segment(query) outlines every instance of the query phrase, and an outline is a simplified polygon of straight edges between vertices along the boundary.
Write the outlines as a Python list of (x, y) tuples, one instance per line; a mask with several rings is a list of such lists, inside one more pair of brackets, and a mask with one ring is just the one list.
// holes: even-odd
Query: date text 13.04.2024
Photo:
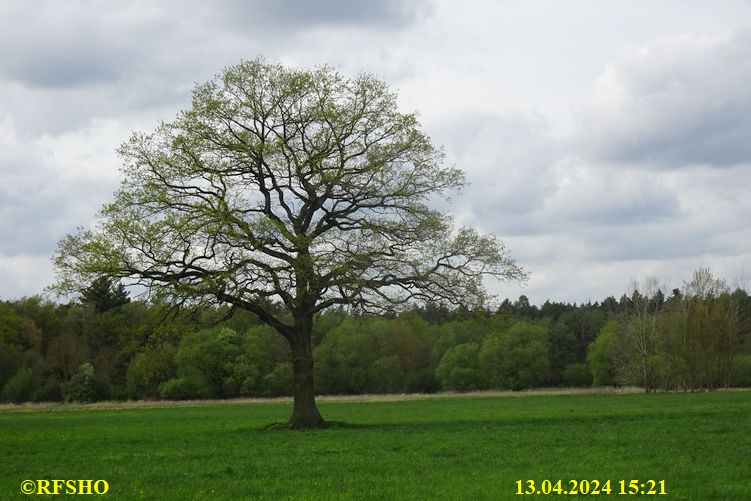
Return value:
[(616, 481), (606, 480), (547, 480), (538, 481), (529, 479), (515, 481), (516, 489), (515, 494), (522, 495), (638, 495), (666, 495), (665, 480), (620, 480)]

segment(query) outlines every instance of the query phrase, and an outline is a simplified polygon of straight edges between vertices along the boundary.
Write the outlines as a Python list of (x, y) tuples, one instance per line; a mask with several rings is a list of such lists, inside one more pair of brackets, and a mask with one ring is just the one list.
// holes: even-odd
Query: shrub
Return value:
[(321, 343), (314, 351), (314, 364), (316, 390), (324, 394), (359, 394), (368, 392), (370, 387), (369, 374), (369, 368), (376, 361), (378, 353), (378, 344), (377, 339), (373, 334), (363, 327), (362, 323), (355, 320), (350, 320), (344, 322), (329, 332)]
[(744, 355), (738, 357), (734, 360), (732, 376), (732, 386), (738, 387), (751, 388), (751, 355)]
[(36, 400), (41, 388), (41, 381), (38, 375), (30, 368), (22, 368), (15, 373), (5, 384), (2, 391), (2, 400), (18, 403), (26, 401)]
[(377, 393), (399, 393), (404, 391), (406, 378), (399, 359), (396, 355), (392, 355), (379, 358), (372, 363), (369, 370), (370, 391)]
[(207, 387), (199, 385), (196, 381), (186, 377), (181, 377), (168, 380), (159, 385), (159, 395), (162, 399), (173, 400), (184, 400), (209, 397), (210, 391)]
[(617, 363), (618, 325), (617, 321), (611, 319), (601, 328), (598, 335), (589, 347), (587, 359), (591, 372), (593, 381), (594, 386), (615, 386), (618, 384), (617, 373)]
[(138, 353), (131, 361), (126, 374), (126, 385), (128, 397), (133, 399), (144, 398), (157, 398), (160, 394), (159, 385), (175, 376), (175, 365), (172, 360), (176, 349), (169, 344), (161, 347)]
[(94, 376), (94, 368), (90, 363), (86, 362), (79, 366), (78, 372), (72, 377), (70, 381), (62, 385), (62, 392), (64, 400), (69, 401), (81, 402), (85, 403), (94, 401), (97, 396), (97, 383)]
[(19, 369), (21, 365), (21, 351), (16, 347), (7, 346), (1, 343), (0, 344), (0, 389), (4, 386)]
[(448, 349), (444, 354), (435, 371), (436, 376), (440, 382), (444, 389), (456, 391), (469, 391), (479, 389), (482, 385), (481, 378), (479, 372), (479, 354), (480, 348), (478, 344), (474, 343), (464, 343)]
[(287, 396), (292, 394), (293, 386), (293, 368), (291, 362), (283, 362), (276, 365), (273, 371), (263, 377), (262, 382), (264, 394), (268, 396)]
[(588, 365), (585, 363), (573, 363), (566, 366), (563, 372), (563, 381), (565, 385), (573, 387), (588, 387), (592, 385), (593, 378)]
[(545, 325), (525, 321), (521, 321), (514, 324), (509, 328), (492, 334), (485, 339), (479, 354), (481, 373), (494, 388), (519, 390), (539, 385), (546, 379), (549, 371), (548, 344), (548, 329)]
[(232, 329), (222, 327), (188, 333), (182, 338), (174, 359), (178, 375), (189, 379), (198, 385), (200, 389), (207, 389), (210, 397), (221, 398), (229, 398), (239, 396), (244, 387), (249, 392), (255, 382), (255, 375), (258, 371), (250, 362), (244, 349), (242, 336)]
[(258, 367), (249, 361), (249, 357), (245, 354), (241, 353), (234, 360), (230, 361), (225, 365), (226, 375), (223, 382), (223, 394), (230, 397), (235, 396), (250, 396), (258, 393), (258, 387), (261, 373)]

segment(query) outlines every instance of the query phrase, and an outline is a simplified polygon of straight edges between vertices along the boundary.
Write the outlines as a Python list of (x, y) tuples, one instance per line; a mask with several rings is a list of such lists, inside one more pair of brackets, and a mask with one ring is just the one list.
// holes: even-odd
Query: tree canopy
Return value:
[[(313, 315), (336, 306), (358, 311), (381, 312), (416, 302), (439, 302), (477, 306), (486, 300), (483, 279), (524, 280), (525, 275), (498, 238), (466, 227), (454, 229), (450, 216), (430, 207), (433, 197), (448, 197), (466, 184), (461, 169), (444, 165), (444, 156), (421, 129), (415, 114), (398, 111), (396, 96), (381, 79), (367, 73), (350, 79), (327, 67), (308, 70), (289, 69), (254, 59), (226, 69), (212, 81), (195, 87), (191, 107), (151, 133), (136, 133), (120, 147), (123, 181), (112, 202), (102, 209), (97, 226), (68, 236), (61, 241), (54, 261), (58, 272), (57, 290), (71, 293), (103, 276), (141, 286), (156, 297), (180, 304), (227, 304), (252, 312), (286, 338), (291, 347), (295, 378), (295, 408), (290, 424), (303, 427), (323, 424), (313, 401), (311, 332)], [(271, 306), (273, 302), (285, 305), (283, 311)]]

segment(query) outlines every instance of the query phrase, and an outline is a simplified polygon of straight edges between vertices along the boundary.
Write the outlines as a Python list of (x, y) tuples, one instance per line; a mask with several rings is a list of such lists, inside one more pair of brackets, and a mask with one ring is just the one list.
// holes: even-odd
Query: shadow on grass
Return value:
[[(686, 414), (677, 410), (667, 409), (635, 409), (625, 412), (622, 409), (618, 412), (591, 414), (581, 414), (573, 413), (563, 416), (558, 415), (548, 416), (513, 416), (496, 418), (460, 419), (447, 420), (443, 419), (430, 419), (415, 421), (391, 422), (369, 422), (365, 423), (334, 421), (327, 421), (324, 427), (313, 429), (294, 429), (287, 423), (273, 423), (259, 427), (242, 427), (235, 430), (240, 433), (293, 431), (298, 432), (318, 432), (331, 430), (390, 431), (420, 431), (441, 430), (447, 432), (461, 432), (471, 428), (477, 428), (489, 431), (500, 428), (507, 431), (516, 427), (526, 428), (532, 425), (543, 425), (547, 427), (557, 427), (582, 426), (587, 427), (628, 425), (637, 422), (641, 423), (656, 422), (669, 426), (686, 418)], [(717, 413), (710, 410), (690, 413), (692, 418), (710, 418)]]
[(287, 423), (273, 423), (257, 428), (247, 428), (237, 431), (255, 431), (259, 432), (274, 431), (316, 431), (334, 429), (358, 429), (373, 428), (373, 429), (385, 427), (389, 425), (377, 424), (348, 423), (339, 421), (326, 421), (323, 427), (307, 429), (294, 428)]

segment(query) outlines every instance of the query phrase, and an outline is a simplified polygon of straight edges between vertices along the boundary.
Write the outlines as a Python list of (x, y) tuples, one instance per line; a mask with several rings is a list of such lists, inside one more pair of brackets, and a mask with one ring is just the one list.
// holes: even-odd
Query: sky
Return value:
[(232, 64), (262, 56), (269, 62), (304, 68), (328, 64), (347, 76), (365, 72), (380, 75), (398, 94), (403, 112), (418, 111), (423, 129), (446, 152), (446, 162), (465, 170), (470, 185), (448, 206), (456, 221), (499, 236), (530, 277), (527, 284), (488, 283), (489, 290), (502, 298), (526, 294), (532, 303), (597, 301), (611, 295), (620, 296), (632, 281), (654, 276), (670, 291), (702, 266), (731, 283), (746, 284), (751, 264), (751, 0), (631, 0), (487, 0), (330, 0), (179, 1), (5, 0), (0, 3), (0, 300), (42, 293), (55, 279), (50, 259), (60, 239), (80, 226), (92, 227), (98, 209), (111, 198), (121, 179), (115, 149), (135, 131), (147, 132), (189, 106), (191, 89)]

